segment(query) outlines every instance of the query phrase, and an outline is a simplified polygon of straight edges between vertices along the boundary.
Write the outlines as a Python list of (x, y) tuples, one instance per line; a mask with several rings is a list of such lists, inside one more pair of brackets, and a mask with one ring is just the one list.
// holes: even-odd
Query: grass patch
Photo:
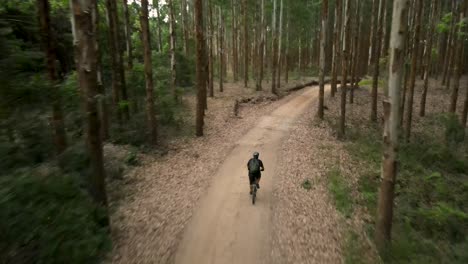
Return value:
[[(459, 141), (459, 130), (451, 117), (429, 118), (430, 122), (424, 123), (424, 133), (414, 134), (410, 143), (404, 143), (400, 144), (399, 161), (399, 171), (395, 188), (395, 203), (392, 236), (392, 243), (385, 252), (381, 252), (381, 256), (385, 263), (468, 263), (468, 169), (466, 147)], [(375, 214), (376, 210), (380, 180), (380, 169), (382, 150), (379, 130), (368, 130), (347, 144), (347, 149), (351, 156), (362, 164), (359, 173), (358, 189), (362, 197), (358, 202), (367, 208), (371, 214)], [(373, 232), (371, 227), (368, 233), (370, 238), (373, 238)], [(434, 131), (441, 131), (440, 135)]]
[(312, 188), (312, 184), (309, 179), (307, 179), (302, 183), (302, 187), (307, 190), (310, 190)]
[(351, 196), (351, 190), (350, 188), (343, 178), (339, 170), (335, 168), (331, 170), (328, 174), (329, 181), (328, 188), (334, 199), (335, 205), (338, 211), (342, 213), (346, 217), (350, 217), (353, 211), (353, 200)]

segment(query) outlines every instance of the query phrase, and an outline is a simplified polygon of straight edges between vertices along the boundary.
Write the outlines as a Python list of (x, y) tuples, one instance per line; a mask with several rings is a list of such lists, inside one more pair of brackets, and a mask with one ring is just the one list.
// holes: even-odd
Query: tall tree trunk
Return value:
[(370, 40), (371, 40), (369, 51), (369, 59), (368, 64), (370, 68), (372, 64), (373, 65), (376, 45), (377, 39), (377, 32), (379, 17), (379, 4), (382, 0), (373, 0), (372, 4), (372, 8), (371, 17), (372, 15), (371, 21), (372, 19), (371, 26), (371, 36)]
[(247, 11), (248, 9), (247, 4), (247, 0), (243, 0), (242, 4), (243, 14), (243, 28), (244, 38), (243, 36), (244, 50), (244, 87), (248, 87), (248, 83), (249, 75), (248, 77), (249, 67), (249, 58), (248, 37), (248, 33), (247, 16), (248, 18)]
[(290, 44), (289, 39), (289, 15), (287, 20), (286, 27), (286, 43), (284, 60), (285, 66), (285, 77), (284, 77), (286, 85), (288, 83), (289, 75), (289, 48)]
[(423, 91), (421, 99), (420, 109), (420, 113), (419, 113), (421, 117), (425, 116), (425, 110), (426, 102), (428, 87), (430, 73), (432, 56), (432, 50), (434, 34), (435, 22), (435, 16), (438, 6), (438, 0), (431, 1), (431, 14), (429, 20), (430, 25), (427, 34), (426, 49), (424, 71), (424, 80)]
[(222, 93), (224, 89), (223, 84), (224, 86), (224, 69), (225, 65), (224, 54), (224, 29), (222, 11), (221, 7), (219, 7), (219, 57), (219, 89)]
[(186, 57), (190, 56), (189, 55), (189, 51), (188, 50), (189, 46), (189, 42), (187, 18), (187, 0), (181, 0), (181, 4), (182, 22), (183, 28), (184, 46), (184, 52)]
[(456, 35), (455, 33), (454, 42), (456, 43), (454, 60), (454, 68), (455, 80), (451, 94), (451, 98), (449, 111), (455, 114), (457, 104), (459, 87), (460, 85), (460, 81), (463, 71), (463, 56), (464, 38), (460, 37), (463, 33), (463, 29), (460, 25), (464, 23), (465, 17), (466, 8), (468, 0), (464, 0), (459, 5), (460, 10), (458, 11), (459, 17), (457, 24)]
[(276, 81), (277, 89), (279, 89), (281, 85), (281, 71), (282, 51), (282, 38), (283, 18), (283, 0), (281, 0), (280, 5), (280, 11), (279, 24), (278, 43), (278, 48), (277, 67), (277, 74)]
[(334, 43), (333, 48), (334, 52), (332, 69), (331, 92), (331, 96), (334, 97), (337, 90), (337, 77), (339, 68), (339, 63), (341, 60), (341, 39), (342, 17), (342, 0), (336, 0), (335, 16)]
[(153, 79), (152, 65), (151, 46), (149, 25), (148, 16), (148, 0), (141, 0), (141, 11), (140, 18), (142, 39), (144, 50), (144, 65), (146, 88), (146, 107), (147, 129), (148, 133), (149, 141), (151, 145), (156, 145), (158, 140), (157, 127), (156, 115), (154, 105), (155, 104), (153, 90), (154, 90)]
[(209, 22), (210, 32), (209, 43), (210, 41), (209, 48), (209, 97), (213, 97), (214, 95), (214, 58), (213, 54), (214, 46), (213, 38), (214, 34), (214, 30), (212, 4), (212, 0), (208, 0), (209, 18)]
[(346, 108), (347, 79), (349, 58), (350, 44), (350, 40), (349, 42), (350, 37), (351, 15), (351, 0), (346, 0), (346, 5), (345, 22), (343, 32), (345, 33), (343, 37), (342, 67), (341, 94), (341, 102), (340, 100), (341, 110), (340, 123), (338, 136), (342, 139), (345, 135)]
[(114, 14), (116, 11), (115, 0), (106, 0), (107, 17), (109, 37), (109, 53), (111, 61), (111, 67), (112, 91), (112, 95), (113, 107), (115, 112), (117, 116), (118, 121), (121, 122), (122, 113), (119, 105), (121, 98), (121, 90), (120, 75), (118, 55), (119, 50), (118, 46), (117, 27)]
[(205, 65), (205, 40), (203, 26), (203, 11), (202, 0), (194, 0), (195, 15), (196, 41), (197, 50), (196, 57), (196, 69), (197, 91), (196, 123), (196, 136), (203, 136), (204, 117), (205, 107), (206, 94)]
[(261, 0), (261, 20), (258, 29), (261, 36), (260, 37), (260, 41), (258, 49), (258, 57), (259, 75), (257, 79), (256, 89), (257, 91), (261, 91), (262, 90), (262, 86), (264, 71), (264, 59), (265, 37), (265, 31), (264, 29), (266, 25), (265, 24), (265, 0)]
[(351, 80), (350, 99), (350, 103), (353, 104), (354, 102), (354, 91), (357, 85), (357, 69), (358, 61), (360, 60), (359, 55), (359, 50), (360, 52), (359, 46), (360, 26), (362, 23), (362, 17), (360, 14), (361, 1), (357, 0), (356, 4), (355, 25), (353, 42), (352, 53), (351, 74)]
[(380, 0), (380, 7), (378, 19), (378, 28), (376, 36), (374, 40), (376, 42), (372, 45), (376, 48), (373, 49), (374, 55), (373, 61), (374, 65), (373, 80), (372, 85), (372, 96), (371, 117), (371, 121), (376, 122), (377, 120), (377, 108), (378, 88), (380, 65), (379, 66), (380, 60), (380, 54), (381, 44), (383, 29), (383, 19), (385, 12), (386, 0)]
[(168, 0), (169, 10), (169, 25), (170, 43), (171, 65), (171, 78), (170, 85), (171, 93), (173, 98), (176, 102), (178, 101), (176, 87), (176, 50), (175, 52), (176, 46), (176, 28), (175, 30), (176, 23), (175, 19), (174, 10), (173, 0)]
[[(95, 0), (70, 0), (72, 16), (72, 25), (74, 36), (74, 44), (77, 56), (76, 61), (76, 67), (78, 75), (78, 81), (82, 94), (85, 107), (86, 126), (85, 131), (87, 146), (90, 157), (89, 190), (92, 198), (97, 204), (107, 207), (107, 198), (105, 184), (105, 174), (103, 156), (102, 142), (99, 130), (100, 128), (96, 98), (97, 94), (97, 73), (96, 69), (97, 59), (95, 47), (96, 47), (96, 37), (94, 30), (94, 20), (96, 17)], [(109, 221), (106, 217), (106, 224), (109, 225)]]
[(127, 0), (123, 0), (124, 20), (125, 25), (124, 29), (126, 42), (127, 58), (127, 66), (130, 71), (133, 67), (132, 43), (131, 39), (132, 31), (131, 33), (130, 17), (128, 8), (128, 4)]
[(405, 134), (406, 141), (409, 141), (411, 133), (412, 118), (413, 106), (414, 92), (415, 82), (418, 66), (417, 64), (418, 60), (418, 55), (420, 35), (421, 21), (423, 2), (423, 0), (416, 0), (416, 4), (415, 7), (416, 13), (414, 29), (414, 35), (413, 48), (411, 68), (410, 83), (409, 83), (407, 111), (406, 121)]
[[(96, 52), (97, 60), (96, 64), (97, 78), (97, 88), (99, 96), (98, 103), (98, 108), (100, 123), (100, 133), (103, 141), (109, 139), (109, 126), (108, 111), (108, 107), (106, 97), (106, 93), (105, 88), (102, 81), (102, 57), (100, 49), (99, 43), (96, 39), (95, 45), (96, 43)], [(99, 36), (100, 31), (99, 26), (100, 17), (97, 0), (95, 3), (95, 7), (94, 30), (96, 36)]]
[(160, 15), (159, 0), (153, 0), (153, 7), (156, 11), (156, 15), (158, 34), (157, 42), (158, 46), (158, 51), (161, 52), (162, 52), (162, 30), (161, 25), (162, 23)]
[(393, 212), (394, 188), (396, 180), (398, 163), (398, 147), (399, 143), (398, 139), (400, 94), (404, 63), (404, 57), (405, 36), (407, 31), (405, 23), (409, 4), (409, 0), (394, 0), (392, 26), (390, 40), (390, 57), (388, 87), (388, 91), (384, 100), (384, 126), (383, 139), (382, 178), (379, 195), (378, 208), (375, 237), (376, 245), (381, 251), (385, 249), (386, 244), (390, 241), (392, 224)]
[[(446, 49), (444, 62), (443, 71), (442, 85), (446, 85), (447, 83), (447, 79), (449, 78), (450, 72), (449, 70), (454, 50), (454, 43), (456, 31), (455, 30), (456, 26), (455, 22), (455, 18), (452, 18), (450, 30)], [(452, 0), (452, 14), (455, 14), (456, 10), (456, 4), (454, 0)]]
[(233, 61), (232, 59), (233, 65), (233, 78), (234, 82), (238, 82), (238, 67), (239, 63), (238, 62), (237, 33), (237, 25), (236, 16), (237, 18), (236, 9), (235, 0), (231, 0), (231, 6), (232, 26), (232, 45)]
[[(56, 87), (58, 79), (56, 65), (56, 49), (54, 45), (55, 42), (52, 33), (50, 22), (50, 6), (48, 0), (37, 0), (39, 20), (40, 20), (42, 43), (43, 41), (43, 48), (45, 52), (47, 64), (48, 77), (51, 86)], [(60, 154), (66, 149), (67, 145), (65, 130), (59, 92), (58, 89), (51, 90), (52, 96), (51, 95), (52, 103), (52, 124), (54, 141), (57, 153)]]
[(325, 76), (325, 45), (327, 37), (328, 14), (328, 0), (322, 0), (322, 12), (321, 27), (320, 50), (320, 69), (319, 78), (320, 76), (319, 85), (319, 96), (318, 113), (318, 117), (323, 120), (324, 118), (324, 104), (325, 82), (324, 83)]
[(276, 11), (277, 4), (277, 0), (273, 0), (274, 8), (273, 7), (272, 20), (272, 52), (273, 56), (272, 57), (272, 64), (271, 62), (272, 73), (271, 77), (272, 81), (271, 91), (273, 94), (277, 94), (276, 85), (276, 81), (277, 61), (277, 48), (278, 50), (277, 41), (278, 43), (277, 38), (278, 38), (277, 34)]

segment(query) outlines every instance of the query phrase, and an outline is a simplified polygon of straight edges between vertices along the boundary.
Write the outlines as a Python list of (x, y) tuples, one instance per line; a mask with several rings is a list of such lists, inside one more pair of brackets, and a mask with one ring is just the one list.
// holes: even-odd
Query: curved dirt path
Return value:
[[(318, 87), (310, 87), (303, 90), (269, 114), (260, 118), (258, 124), (254, 127), (238, 141), (236, 146), (220, 166), (211, 185), (202, 199), (185, 231), (175, 257), (175, 263), (180, 264), (196, 263), (211, 264), (240, 263), (244, 264), (253, 263), (269, 263), (271, 234), (272, 193), (278, 155), (283, 136), (287, 134), (292, 124), (311, 104), (318, 95)], [(248, 181), (246, 164), (253, 151), (258, 151), (266, 169), (262, 176), (261, 187), (259, 191), (256, 205), (252, 205), (248, 191)]]

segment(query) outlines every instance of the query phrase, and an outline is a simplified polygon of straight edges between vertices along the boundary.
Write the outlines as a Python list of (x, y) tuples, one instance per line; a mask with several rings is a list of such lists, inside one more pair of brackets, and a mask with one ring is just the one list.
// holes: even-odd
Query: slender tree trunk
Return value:
[(460, 3), (459, 18), (457, 22), (457, 27), (455, 36), (453, 41), (456, 43), (455, 51), (454, 71), (455, 76), (455, 80), (451, 94), (451, 98), (449, 110), (451, 113), (455, 113), (456, 111), (460, 81), (463, 71), (463, 56), (464, 38), (458, 36), (463, 35), (463, 28), (459, 26), (464, 23), (465, 17), (466, 8), (468, 0), (464, 0)]
[(161, 52), (162, 52), (162, 32), (161, 25), (162, 23), (160, 15), (159, 0), (153, 0), (153, 8), (156, 9), (156, 15), (158, 34), (157, 42), (158, 46), (158, 51)]
[(272, 81), (271, 91), (273, 94), (277, 94), (276, 85), (276, 81), (277, 61), (277, 51), (278, 47), (277, 42), (278, 36), (277, 31), (276, 14), (277, 0), (273, 0), (274, 8), (273, 7), (272, 20), (272, 55), (273, 53), (271, 66), (272, 68), (272, 73), (271, 77)]
[(236, 9), (235, 0), (231, 0), (231, 6), (232, 26), (232, 43), (233, 49), (232, 47), (233, 59), (233, 78), (234, 82), (238, 82), (238, 59), (237, 36), (237, 32)]
[[(456, 32), (455, 29), (456, 25), (455, 22), (455, 18), (452, 18), (450, 30), (448, 39), (447, 43), (447, 47), (446, 49), (444, 62), (443, 71), (442, 85), (446, 85), (447, 83), (447, 79), (450, 74), (449, 70), (452, 57), (454, 49), (454, 41)], [(456, 4), (454, 0), (452, 2), (452, 14), (455, 14), (456, 10)]]
[(129, 10), (128, 9), (128, 4), (127, 0), (123, 0), (124, 19), (125, 25), (124, 29), (126, 42), (127, 58), (127, 66), (130, 71), (133, 67), (133, 63), (132, 46), (131, 36), (132, 32), (131, 31)]
[(183, 28), (184, 46), (184, 52), (186, 57), (190, 56), (189, 55), (188, 46), (189, 48), (189, 42), (187, 18), (187, 0), (181, 0), (181, 4), (182, 22)]
[(223, 84), (224, 86), (224, 63), (225, 65), (224, 56), (224, 29), (222, 11), (221, 7), (219, 7), (219, 57), (219, 89), (222, 93), (224, 89)]
[(244, 46), (244, 87), (248, 87), (248, 82), (249, 78), (248, 74), (249, 70), (249, 56), (248, 35), (248, 29), (247, 20), (248, 14), (247, 9), (248, 11), (247, 4), (247, 0), (243, 0), (242, 4), (243, 14), (243, 30), (244, 36), (243, 40)]
[(427, 34), (427, 41), (425, 59), (424, 81), (423, 90), (420, 107), (420, 113), (419, 113), (421, 117), (425, 116), (425, 110), (426, 102), (428, 87), (431, 65), (432, 55), (433, 37), (435, 25), (435, 16), (437, 9), (439, 0), (435, 0), (431, 2), (431, 14), (429, 20), (430, 25)]
[(374, 62), (374, 57), (377, 39), (377, 32), (379, 16), (379, 4), (381, 1), (377, 0), (373, 0), (372, 5), (372, 13), (371, 32), (371, 36), (370, 40), (371, 40), (369, 51), (369, 63), (368, 61), (369, 69)]
[(282, 49), (282, 41), (283, 13), (283, 0), (281, 0), (280, 3), (280, 12), (279, 23), (278, 42), (278, 50), (277, 61), (276, 66), (277, 64), (277, 71), (276, 84), (277, 89), (279, 89), (281, 84), (281, 69)]
[(357, 74), (358, 76), (357, 69), (358, 61), (360, 60), (359, 55), (359, 50), (360, 52), (359, 45), (360, 27), (362, 23), (362, 17), (360, 14), (361, 1), (357, 0), (356, 3), (356, 11), (355, 20), (356, 22), (353, 43), (353, 56), (351, 67), (351, 73), (352, 71), (351, 78), (350, 100), (351, 105), (352, 104), (354, 103), (354, 90), (356, 89), (357, 83)]
[(406, 120), (405, 135), (406, 141), (409, 141), (411, 133), (413, 106), (414, 92), (415, 82), (417, 71), (417, 66), (419, 45), (421, 22), (423, 0), (416, 0), (416, 4), (415, 8), (416, 12), (414, 32), (413, 51), (412, 55), (411, 72), (410, 78), (408, 99)]
[(398, 138), (400, 93), (404, 62), (404, 50), (405, 36), (407, 31), (405, 23), (409, 4), (409, 0), (394, 0), (392, 26), (390, 40), (390, 60), (388, 86), (389, 90), (384, 101), (384, 118), (383, 147), (384, 148), (382, 162), (382, 178), (379, 195), (377, 218), (375, 237), (376, 245), (381, 251), (385, 249), (386, 244), (390, 241), (392, 224), (393, 212), (394, 188), (396, 180), (398, 163), (398, 147), (399, 143)]
[(342, 17), (342, 0), (336, 0), (335, 17), (334, 43), (333, 48), (334, 52), (332, 69), (331, 92), (331, 96), (334, 97), (337, 90), (337, 77), (339, 68), (339, 63), (341, 60), (341, 39)]
[(212, 0), (209, 0), (208, 3), (209, 23), (209, 30), (210, 34), (209, 35), (209, 57), (208, 61), (209, 65), (209, 82), (208, 80), (209, 88), (209, 97), (213, 97), (214, 95), (214, 57), (213, 53), (214, 49), (214, 44), (213, 40), (214, 36), (214, 30), (212, 4)]
[(175, 53), (176, 45), (176, 39), (175, 18), (174, 11), (173, 0), (168, 0), (169, 10), (169, 23), (170, 43), (171, 65), (171, 79), (170, 86), (171, 92), (173, 99), (177, 102), (178, 100), (176, 88), (176, 51)]
[[(56, 65), (56, 51), (54, 37), (52, 34), (50, 22), (50, 6), (48, 0), (37, 0), (38, 12), (40, 20), (41, 31), (43, 46), (45, 52), (47, 64), (48, 78), (50, 82), (50, 85), (56, 87), (58, 80)], [(54, 141), (57, 153), (60, 154), (66, 149), (67, 145), (65, 130), (59, 92), (58, 89), (51, 90), (52, 96), (51, 95), (52, 103), (52, 124)]]
[(203, 136), (204, 117), (205, 107), (206, 94), (205, 65), (205, 40), (203, 26), (203, 11), (202, 0), (194, 0), (195, 14), (196, 42), (197, 49), (196, 58), (196, 69), (197, 91), (196, 123), (196, 136)]
[(327, 37), (328, 14), (328, 0), (322, 0), (322, 16), (321, 27), (320, 50), (320, 69), (319, 78), (320, 76), (319, 85), (319, 96), (318, 113), (318, 117), (323, 120), (324, 118), (324, 104), (325, 82), (324, 83), (325, 76), (325, 45)]
[(381, 43), (383, 28), (383, 19), (385, 12), (386, 0), (381, 0), (380, 6), (378, 24), (378, 28), (376, 36), (374, 40), (376, 42), (372, 45), (376, 48), (373, 49), (374, 53), (374, 67), (372, 87), (372, 100), (371, 117), (371, 121), (376, 122), (377, 120), (377, 105), (379, 77), (380, 65), (379, 66), (380, 60), (380, 55)]
[[(82, 93), (86, 114), (86, 126), (85, 130), (87, 146), (90, 157), (89, 190), (92, 198), (96, 203), (107, 208), (107, 199), (105, 183), (105, 174), (103, 156), (102, 142), (99, 130), (100, 128), (96, 98), (97, 94), (97, 73), (96, 69), (97, 59), (95, 47), (96, 47), (96, 37), (94, 30), (94, 20), (96, 17), (96, 0), (70, 0), (72, 16), (72, 25), (74, 36), (74, 44), (77, 56), (76, 61), (76, 67), (78, 75), (78, 82)], [(106, 217), (106, 224), (109, 225), (109, 221)]]
[(153, 89), (154, 91), (153, 79), (152, 64), (151, 47), (150, 34), (148, 16), (148, 0), (141, 0), (141, 11), (140, 18), (142, 39), (144, 51), (144, 65), (146, 88), (146, 108), (147, 128), (149, 141), (151, 145), (156, 145), (158, 140), (157, 127), (156, 115), (154, 105), (155, 104), (154, 100)]
[(289, 48), (290, 44), (289, 39), (289, 15), (288, 17), (286, 27), (286, 42), (284, 64), (285, 62), (285, 77), (284, 77), (286, 85), (288, 83), (289, 75)]
[(261, 21), (259, 26), (258, 27), (259, 32), (261, 36), (260, 37), (260, 41), (258, 49), (258, 57), (259, 75), (257, 79), (256, 89), (257, 91), (261, 91), (262, 90), (262, 86), (264, 71), (264, 58), (265, 38), (265, 33), (264, 29), (265, 25), (265, 0), (261, 0)]
[[(109, 138), (109, 128), (108, 109), (106, 97), (106, 93), (105, 88), (102, 81), (102, 57), (100, 49), (99, 43), (96, 39), (95, 45), (96, 43), (96, 52), (97, 60), (96, 64), (97, 78), (97, 87), (99, 96), (98, 103), (98, 108), (100, 123), (100, 132), (103, 142)], [(95, 3), (95, 10), (96, 10), (94, 22), (94, 31), (96, 36), (99, 36), (100, 31), (99, 26), (100, 17), (97, 0)]]
[(351, 0), (346, 0), (346, 5), (345, 22), (343, 32), (345, 33), (343, 37), (343, 42), (342, 63), (341, 96), (341, 102), (340, 100), (341, 107), (341, 111), (340, 121), (339, 132), (338, 134), (339, 138), (344, 138), (345, 134), (346, 109), (347, 77), (348, 71), (349, 55), (350, 47), (350, 43), (349, 38), (350, 40), (351, 12)]

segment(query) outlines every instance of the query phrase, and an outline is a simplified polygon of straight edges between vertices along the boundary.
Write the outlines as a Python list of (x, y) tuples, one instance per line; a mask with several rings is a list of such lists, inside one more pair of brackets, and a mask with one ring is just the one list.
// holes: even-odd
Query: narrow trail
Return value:
[[(241, 263), (245, 264), (252, 263), (269, 263), (272, 227), (271, 222), (273, 184), (277, 168), (279, 148), (283, 137), (287, 134), (293, 123), (311, 104), (318, 97), (318, 87), (308, 87), (282, 104), (274, 111), (260, 118), (258, 124), (242, 137), (232, 151), (220, 165), (211, 185), (207, 190), (185, 231), (175, 257), (175, 263), (179, 264), (198, 263), (210, 264)], [(265, 171), (262, 175), (261, 187), (259, 191), (256, 205), (252, 205), (248, 191), (248, 180), (246, 168), (246, 163), (254, 151), (258, 151), (265, 165)]]

